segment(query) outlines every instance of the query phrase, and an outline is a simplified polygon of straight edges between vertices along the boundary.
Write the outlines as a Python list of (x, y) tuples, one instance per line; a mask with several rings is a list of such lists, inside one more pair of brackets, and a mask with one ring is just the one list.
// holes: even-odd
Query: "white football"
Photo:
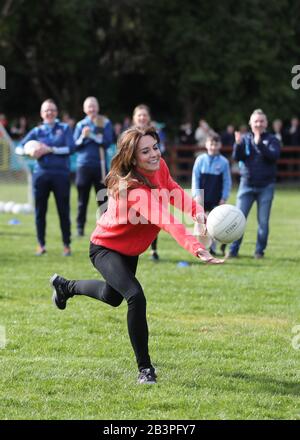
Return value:
[(12, 207), (12, 213), (14, 214), (18, 214), (22, 213), (22, 205), (17, 203)]
[(207, 230), (210, 236), (214, 239), (226, 244), (237, 240), (242, 237), (245, 230), (246, 223), (246, 219), (244, 215), (240, 209), (235, 206), (227, 204), (223, 204), (213, 209), (209, 214), (207, 218)]
[(15, 205), (15, 202), (11, 201), (7, 202), (6, 202), (4, 206), (4, 212), (7, 213), (11, 213), (14, 205)]
[(35, 150), (39, 148), (40, 144), (41, 143), (35, 140), (31, 140), (26, 143), (25, 142), (24, 149), (24, 153), (27, 155), (32, 156)]
[(21, 207), (21, 212), (25, 214), (29, 214), (33, 212), (33, 208), (30, 204), (26, 203), (27, 204), (22, 204)]

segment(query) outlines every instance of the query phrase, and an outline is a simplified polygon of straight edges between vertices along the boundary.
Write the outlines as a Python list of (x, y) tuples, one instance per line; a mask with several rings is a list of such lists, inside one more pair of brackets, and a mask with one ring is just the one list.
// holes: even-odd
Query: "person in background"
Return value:
[(55, 198), (60, 223), (63, 245), (63, 256), (71, 256), (71, 250), (70, 246), (71, 240), (70, 199), (70, 155), (74, 150), (74, 143), (72, 133), (70, 127), (66, 124), (60, 122), (57, 118), (58, 111), (55, 102), (51, 99), (47, 99), (42, 103), (40, 113), (42, 120), (42, 124), (33, 128), (20, 142), (23, 147), (28, 141), (33, 140), (40, 142), (39, 148), (36, 149), (32, 156), (37, 160), (34, 167), (33, 174), (33, 188), (35, 207), (35, 219), (37, 234), (38, 246), (35, 255), (40, 256), (46, 254), (46, 216), (49, 196), (52, 191)]
[[(138, 383), (151, 385), (156, 383), (156, 373), (150, 357), (148, 345), (149, 334), (146, 311), (146, 298), (142, 287), (136, 276), (139, 255), (146, 250), (161, 229), (167, 232), (185, 249), (198, 259), (211, 264), (223, 264), (223, 260), (215, 259), (187, 230), (184, 225), (169, 212), (169, 203), (173, 204), (182, 212), (189, 214), (193, 220), (200, 223), (204, 221), (203, 208), (195, 203), (171, 177), (167, 166), (161, 155), (159, 148), (159, 138), (155, 129), (151, 127), (142, 130), (134, 125), (119, 137), (117, 154), (112, 161), (111, 170), (106, 179), (109, 196), (108, 209), (100, 218), (91, 237), (90, 256), (92, 263), (105, 280), (70, 280), (56, 274), (51, 277), (50, 284), (54, 288), (52, 300), (58, 309), (64, 310), (70, 298), (83, 295), (99, 300), (113, 307), (118, 307), (125, 298), (128, 305), (127, 321), (129, 337), (135, 354), (138, 368)], [(157, 191), (163, 191), (165, 195), (164, 199), (155, 196)], [(178, 196), (172, 197), (175, 191)]]
[(68, 124), (72, 131), (73, 132), (75, 128), (76, 123), (75, 119), (71, 117), (69, 113), (65, 111), (62, 115), (62, 122)]
[(191, 145), (195, 144), (195, 140), (194, 133), (191, 122), (186, 122), (182, 123), (179, 129), (179, 143), (185, 145)]
[(9, 131), (8, 128), (9, 128), (8, 125), (8, 121), (6, 115), (4, 113), (0, 113), (0, 124), (8, 131)]
[[(197, 157), (193, 167), (192, 178), (192, 195), (196, 202), (202, 206), (207, 214), (214, 208), (217, 206), (225, 203), (229, 197), (232, 184), (229, 162), (220, 152), (222, 146), (220, 137), (217, 133), (212, 133), (207, 136), (205, 145), (207, 152)], [(210, 249), (211, 255), (216, 255), (216, 242), (212, 242)], [(226, 244), (221, 244), (221, 250), (224, 256), (225, 254)], [(197, 235), (201, 235), (199, 231), (195, 231)]]
[(116, 143), (118, 139), (122, 132), (122, 124), (119, 122), (118, 122), (114, 124), (114, 142)]
[(295, 116), (291, 118), (290, 125), (287, 130), (286, 133), (287, 141), (287, 145), (292, 146), (299, 146), (300, 144), (300, 128), (299, 121), (298, 117)]
[(272, 123), (272, 133), (278, 140), (281, 146), (283, 145), (283, 141), (284, 137), (283, 132), (283, 124), (281, 119), (275, 119)]
[(130, 117), (129, 116), (125, 116), (123, 121), (122, 128), (122, 132), (126, 130), (132, 125), (132, 121)]
[(24, 137), (27, 131), (28, 131), (28, 127), (27, 118), (24, 116), (20, 116), (20, 117), (10, 128), (10, 132), (11, 136), (14, 140), (18, 140), (23, 137)]
[[(242, 137), (241, 132), (235, 132), (235, 142), (233, 152), (233, 159), (240, 162), (241, 174), (240, 182), (237, 197), (237, 207), (242, 210), (246, 219), (254, 202), (257, 202), (257, 210), (258, 228), (256, 245), (254, 257), (258, 259), (263, 258), (267, 244), (269, 232), (269, 221), (274, 193), (276, 177), (276, 162), (280, 155), (280, 144), (277, 138), (272, 134), (266, 131), (268, 124), (267, 118), (264, 112), (260, 108), (253, 111), (250, 117), (249, 123), (251, 131)], [(237, 257), (242, 240), (242, 238), (230, 244), (230, 250), (226, 257), (231, 258)]]
[(241, 135), (242, 136), (246, 135), (248, 133), (248, 129), (247, 125), (243, 124), (242, 123), (239, 127), (239, 131)]
[(78, 193), (78, 203), (76, 223), (77, 223), (77, 235), (80, 237), (84, 235), (84, 230), (86, 221), (88, 205), (91, 187), (94, 186), (95, 191), (98, 195), (97, 200), (100, 207), (107, 201), (104, 195), (97, 192), (105, 190), (104, 180), (106, 175), (105, 150), (113, 143), (114, 137), (113, 127), (111, 121), (103, 115), (99, 114), (100, 107), (97, 99), (91, 96), (86, 98), (83, 104), (83, 110), (86, 115), (86, 117), (77, 123), (74, 132), (74, 139), (76, 147), (77, 157), (77, 168), (75, 181)]
[(233, 146), (233, 145), (235, 141), (234, 130), (234, 126), (231, 124), (227, 125), (227, 126), (225, 131), (221, 133), (221, 141), (222, 145), (227, 146)]
[(194, 137), (196, 141), (199, 148), (204, 148), (205, 146), (207, 137), (211, 130), (210, 126), (209, 125), (204, 119), (200, 119), (199, 122), (197, 129), (195, 131)]

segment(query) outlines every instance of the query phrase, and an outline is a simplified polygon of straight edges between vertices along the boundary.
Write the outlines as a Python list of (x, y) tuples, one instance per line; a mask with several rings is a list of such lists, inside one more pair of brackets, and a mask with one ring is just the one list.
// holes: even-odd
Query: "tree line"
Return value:
[(285, 0), (227, 0), (210, 2), (202, 0), (44, 0), (4, 0), (0, 7), (0, 64), (6, 68), (6, 90), (0, 90), (0, 111), (5, 111), (8, 115), (37, 114), (41, 101), (48, 97), (54, 98), (60, 109), (66, 110), (76, 118), (81, 116), (83, 99), (90, 94), (99, 97), (102, 111), (115, 121), (130, 113), (134, 106), (142, 102), (147, 103), (152, 108), (156, 118), (174, 126), (185, 120), (195, 123), (203, 116), (215, 127), (222, 128), (229, 122), (237, 125), (246, 121), (251, 110), (260, 106), (272, 118), (278, 117), (285, 119), (299, 112), (299, 93), (291, 87), (293, 65), (299, 64), (300, 2)]

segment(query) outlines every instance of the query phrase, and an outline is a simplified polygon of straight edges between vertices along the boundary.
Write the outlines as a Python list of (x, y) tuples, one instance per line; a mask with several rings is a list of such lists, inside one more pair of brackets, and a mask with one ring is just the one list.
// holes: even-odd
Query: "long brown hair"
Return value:
[(138, 173), (135, 167), (136, 163), (136, 159), (135, 157), (137, 146), (141, 138), (142, 137), (148, 135), (154, 138), (159, 144), (159, 137), (156, 131), (153, 127), (148, 127), (143, 129), (133, 126), (122, 133), (117, 142), (117, 152), (113, 159), (112, 159), (110, 171), (106, 177), (105, 182), (110, 194), (115, 197), (119, 192), (120, 186), (125, 186), (128, 188), (133, 187), (135, 183), (141, 183), (146, 185), (151, 188), (155, 187), (150, 183), (146, 177)]

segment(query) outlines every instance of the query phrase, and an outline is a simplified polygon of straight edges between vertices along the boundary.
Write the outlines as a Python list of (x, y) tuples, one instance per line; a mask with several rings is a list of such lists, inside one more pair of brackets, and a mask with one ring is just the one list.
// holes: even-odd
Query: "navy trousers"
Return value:
[(44, 172), (33, 173), (33, 189), (35, 204), (35, 219), (38, 241), (41, 246), (45, 246), (46, 242), (45, 238), (46, 226), (46, 216), (49, 196), (51, 192), (53, 192), (59, 217), (62, 236), (62, 240), (65, 246), (69, 246), (71, 239), (70, 203), (70, 177), (69, 173), (61, 173), (49, 172)]
[[(77, 168), (76, 175), (76, 185), (78, 193), (78, 208), (76, 221), (78, 230), (83, 230), (86, 222), (86, 217), (89, 198), (91, 188), (94, 186), (95, 192), (97, 196), (98, 205), (100, 206), (104, 204), (107, 199), (106, 195), (105, 186), (101, 181), (101, 174), (100, 167), (87, 167), (83, 166)], [(99, 190), (101, 192), (98, 194)]]

